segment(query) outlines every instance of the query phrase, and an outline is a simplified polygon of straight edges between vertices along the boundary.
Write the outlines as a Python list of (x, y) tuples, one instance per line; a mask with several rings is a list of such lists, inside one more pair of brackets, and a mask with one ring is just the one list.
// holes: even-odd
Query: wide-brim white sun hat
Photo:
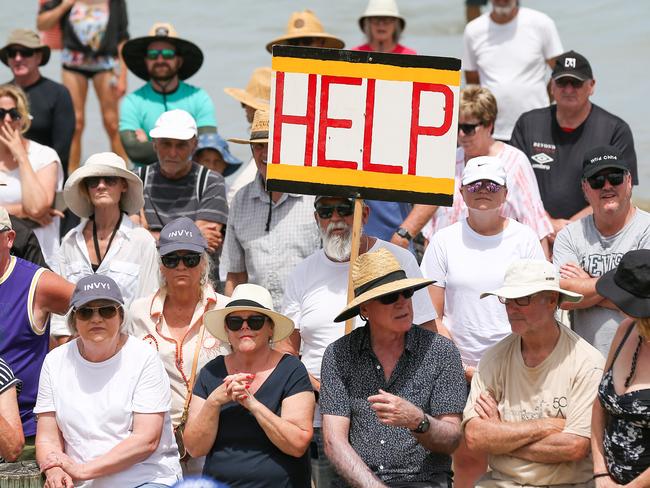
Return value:
[(253, 311), (258, 312), (270, 318), (274, 322), (273, 331), (272, 342), (278, 342), (290, 336), (294, 329), (294, 322), (286, 316), (274, 311), (272, 297), (268, 290), (261, 286), (253, 284), (240, 284), (234, 290), (232, 294), (231, 299), (224, 308), (206, 312), (203, 319), (206, 329), (214, 336), (221, 341), (228, 343), (229, 339), (225, 326), (225, 317), (233, 312), (242, 311)]
[(87, 218), (94, 214), (94, 206), (90, 201), (86, 189), (82, 187), (84, 179), (91, 177), (121, 177), (127, 181), (127, 190), (122, 194), (119, 204), (121, 209), (129, 215), (138, 213), (144, 205), (143, 188), (142, 180), (135, 174), (127, 169), (125, 161), (117, 154), (110, 152), (95, 153), (88, 158), (84, 165), (73, 172), (69, 177), (64, 186), (64, 200), (69, 209), (76, 215), (82, 218)]
[(520, 259), (510, 264), (506, 270), (503, 286), (495, 290), (481, 293), (480, 298), (484, 298), (487, 296), (495, 296), (510, 299), (520, 298), (544, 291), (552, 291), (560, 293), (561, 297), (561, 301), (578, 302), (582, 300), (583, 295), (560, 288), (560, 278), (559, 273), (553, 264), (545, 260)]
[(363, 23), (365, 18), (372, 17), (392, 17), (398, 19), (400, 22), (402, 32), (405, 28), (405, 19), (400, 15), (396, 0), (369, 0), (366, 9), (363, 14), (359, 17), (358, 22), (362, 32), (364, 29)]

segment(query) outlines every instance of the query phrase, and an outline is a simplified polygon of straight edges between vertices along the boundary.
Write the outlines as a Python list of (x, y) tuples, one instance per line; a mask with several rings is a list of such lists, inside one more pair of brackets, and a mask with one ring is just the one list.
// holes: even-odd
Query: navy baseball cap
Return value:
[(600, 146), (590, 150), (585, 153), (583, 161), (583, 171), (582, 178), (585, 179), (594, 175), (603, 169), (612, 168), (629, 171), (628, 163), (624, 159), (620, 151), (616, 148), (612, 146)]
[(203, 253), (208, 247), (207, 243), (201, 232), (194, 222), (187, 217), (181, 217), (174, 220), (163, 227), (161, 231), (157, 246), (161, 257), (176, 251), (183, 250), (199, 253)]
[(114, 280), (107, 276), (99, 274), (93, 274), (83, 278), (77, 282), (70, 303), (71, 307), (78, 308), (87, 303), (97, 300), (108, 300), (123, 305), (124, 301), (119, 287)]

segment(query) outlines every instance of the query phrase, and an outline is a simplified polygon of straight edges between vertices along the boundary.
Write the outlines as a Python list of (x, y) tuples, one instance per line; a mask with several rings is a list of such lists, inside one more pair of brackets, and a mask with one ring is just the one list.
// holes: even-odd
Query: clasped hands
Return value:
[(73, 488), (73, 480), (85, 480), (84, 465), (76, 462), (65, 453), (57, 452), (50, 452), (46, 458), (45, 462), (41, 463), (40, 468), (47, 478), (43, 488)]
[(250, 387), (255, 377), (255, 374), (249, 373), (235, 373), (226, 377), (221, 385), (212, 392), (207, 400), (216, 403), (219, 407), (230, 402), (237, 402), (249, 410), (257, 401), (250, 391)]

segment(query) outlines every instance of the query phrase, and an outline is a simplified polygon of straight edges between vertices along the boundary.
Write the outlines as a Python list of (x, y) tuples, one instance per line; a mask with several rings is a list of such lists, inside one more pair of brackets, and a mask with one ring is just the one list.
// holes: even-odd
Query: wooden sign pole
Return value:
[[(347, 302), (349, 303), (354, 297), (354, 290), (352, 276), (352, 270), (353, 264), (359, 255), (361, 232), (363, 203), (363, 199), (357, 197), (355, 200), (355, 204), (352, 231), (352, 237), (349, 272), (348, 275), (348, 287)], [(345, 324), (345, 335), (349, 334), (352, 330), (355, 317), (354, 317), (347, 320)]]

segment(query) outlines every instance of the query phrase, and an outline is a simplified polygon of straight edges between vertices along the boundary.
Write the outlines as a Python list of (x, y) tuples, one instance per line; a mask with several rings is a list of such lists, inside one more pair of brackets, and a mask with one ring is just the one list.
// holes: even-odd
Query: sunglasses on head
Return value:
[(34, 49), (23, 47), (18, 48), (14, 47), (7, 47), (6, 52), (8, 57), (13, 59), (19, 54), (24, 58), (28, 58), (33, 57), (37, 50)]
[(531, 295), (527, 296), (511, 299), (503, 297), (498, 297), (498, 299), (503, 305), (514, 302), (516, 305), (521, 306), (527, 306), (529, 305), (531, 300)]
[(410, 299), (414, 293), (414, 289), (407, 289), (385, 295), (378, 297), (377, 300), (381, 303), (385, 305), (393, 304), (398, 300), (401, 295), (406, 299)]
[(165, 59), (173, 59), (176, 55), (176, 51), (173, 49), (148, 49), (146, 55), (149, 60), (156, 60), (160, 55)]
[(4, 120), (4, 119), (8, 113), (13, 122), (14, 121), (20, 120), (21, 116), (17, 109), (18, 108), (14, 108), (8, 109), (0, 108), (0, 120)]
[(462, 130), (464, 134), (469, 136), (474, 134), (477, 127), (481, 125), (482, 124), (479, 123), (475, 124), (458, 124), (458, 131)]
[(584, 84), (585, 80), (579, 80), (575, 78), (571, 77), (562, 77), (555, 80), (556, 85), (561, 88), (563, 88), (569, 85), (576, 89), (581, 88)]
[(98, 177), (89, 177), (84, 179), (84, 183), (86, 184), (87, 188), (97, 188), (99, 185), (101, 180), (103, 180), (106, 186), (114, 186), (119, 182), (119, 177), (115, 176), (100, 176)]
[(164, 266), (171, 269), (176, 268), (182, 259), (184, 265), (188, 268), (193, 268), (197, 266), (200, 262), (201, 258), (201, 254), (196, 253), (192, 253), (181, 255), (173, 253), (161, 257), (161, 261)]
[(623, 183), (625, 177), (626, 171), (614, 171), (604, 174), (598, 174), (587, 178), (587, 182), (592, 189), (603, 189), (606, 180), (613, 186), (617, 186)]
[(346, 217), (352, 215), (354, 212), (354, 208), (353, 204), (349, 203), (342, 203), (335, 205), (320, 205), (316, 206), (316, 211), (319, 217), (324, 219), (328, 219), (332, 217), (335, 210), (340, 217)]
[(106, 306), (92, 307), (80, 307), (75, 310), (75, 317), (81, 320), (86, 321), (90, 320), (96, 311), (97, 311), (102, 318), (107, 319), (113, 318), (121, 307), (118, 305), (104, 305)]
[(503, 186), (491, 181), (487, 180), (482, 180), (466, 185), (467, 192), (473, 193), (478, 192), (481, 188), (485, 187), (489, 193), (496, 193), (500, 191)]
[(261, 329), (264, 325), (268, 317), (261, 315), (252, 315), (246, 318), (238, 316), (229, 316), (225, 317), (225, 323), (227, 328), (232, 331), (239, 331), (243, 326), (244, 322), (246, 322), (251, 330), (257, 331)]

